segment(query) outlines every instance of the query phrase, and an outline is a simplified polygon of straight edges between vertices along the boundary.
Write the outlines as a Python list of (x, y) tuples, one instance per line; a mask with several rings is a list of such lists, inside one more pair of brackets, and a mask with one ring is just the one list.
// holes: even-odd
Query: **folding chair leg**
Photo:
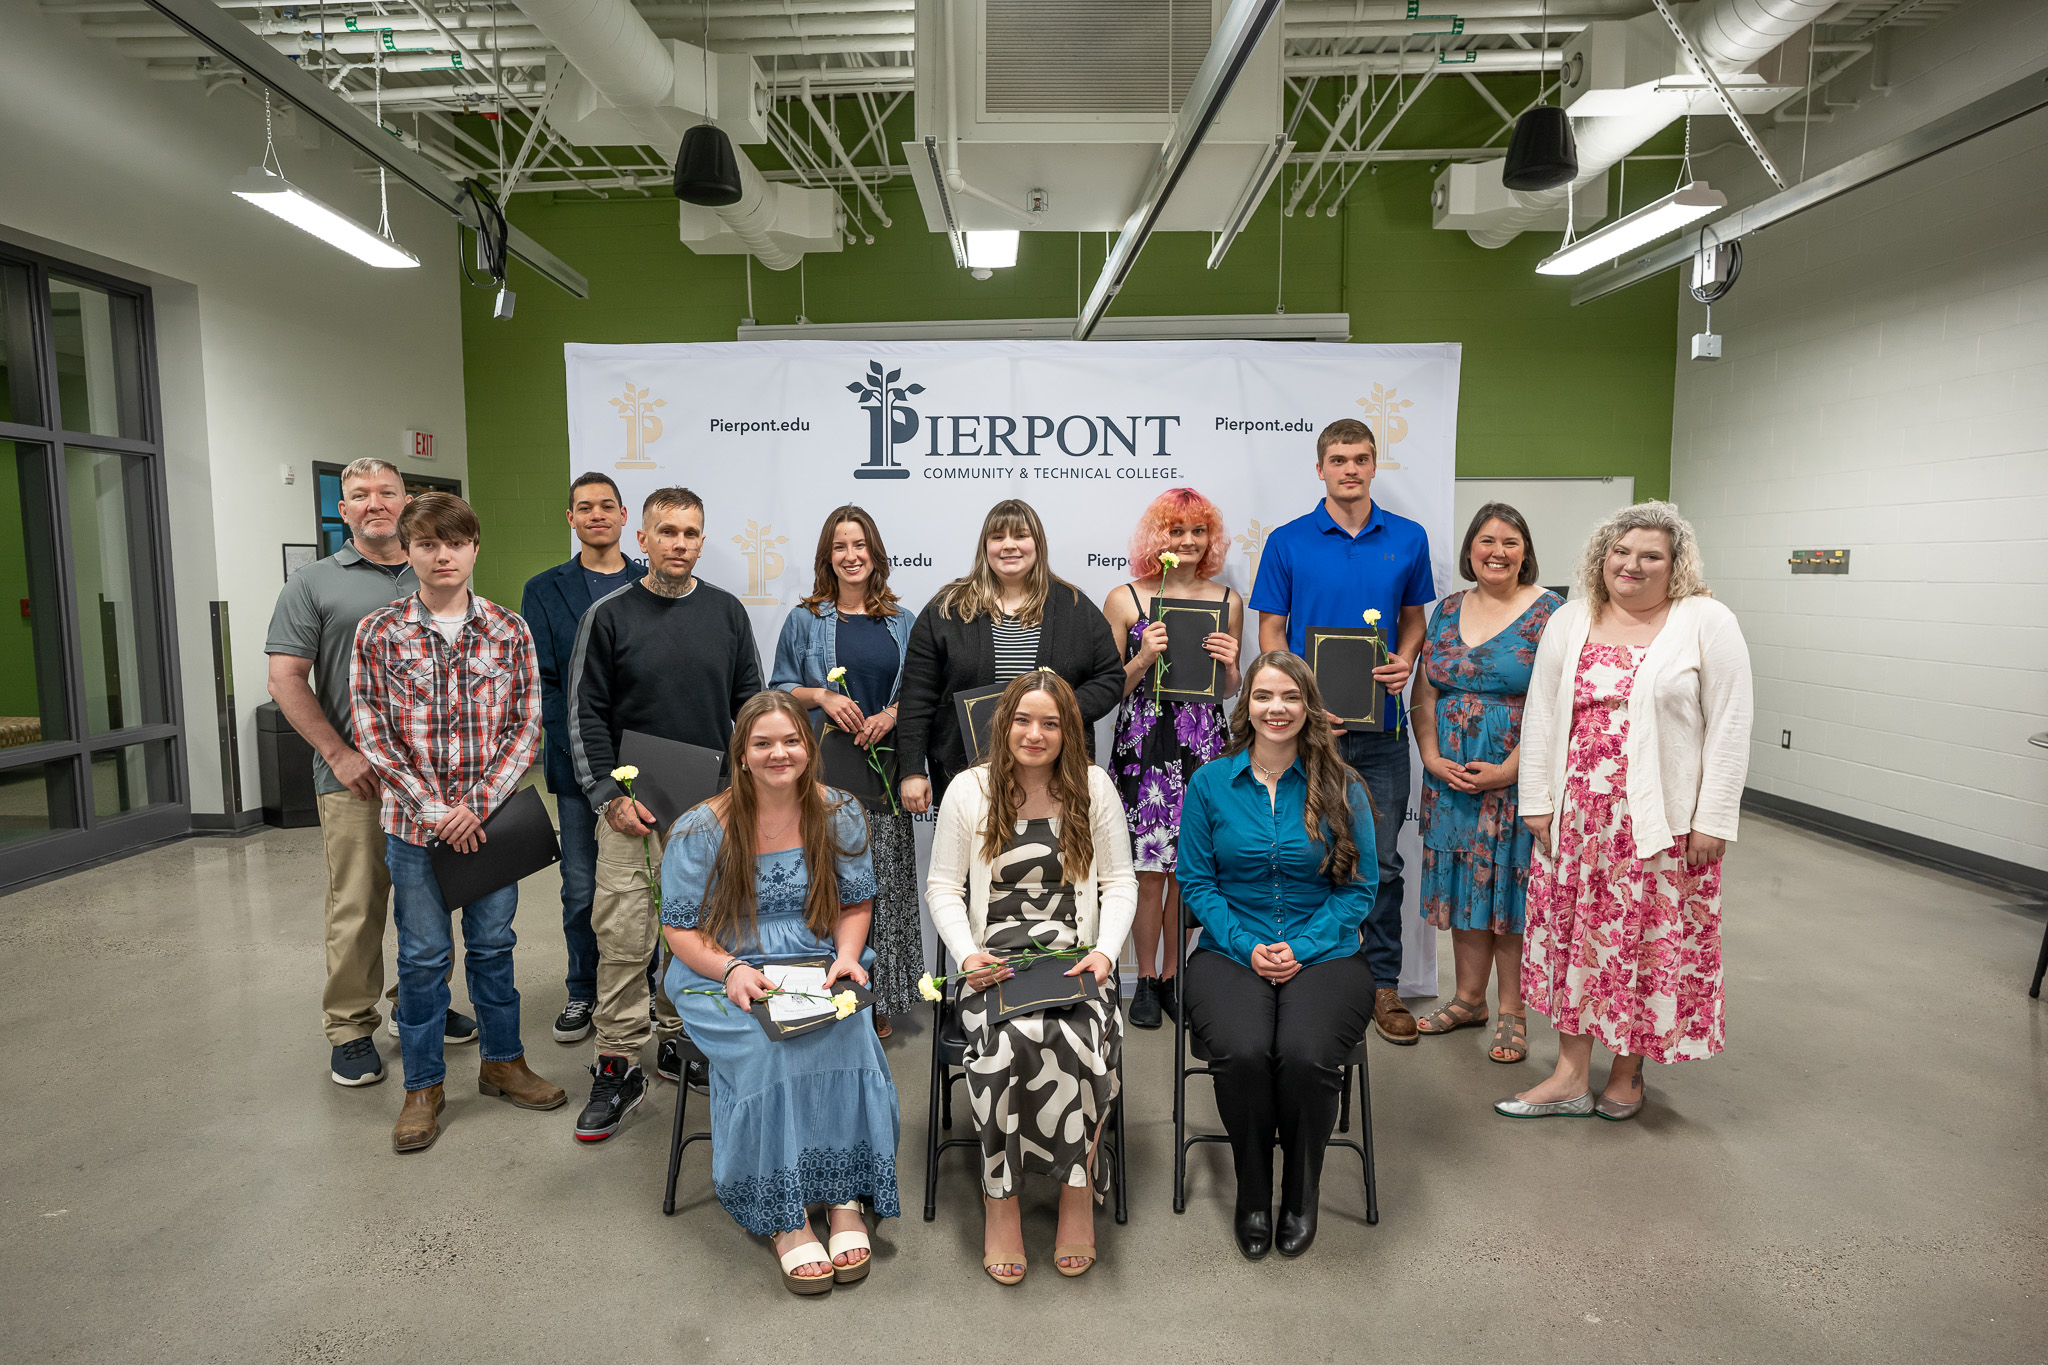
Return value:
[(2040, 998), (2044, 976), (2048, 976), (2048, 932), (2044, 932), (2043, 942), (2029, 993), (2031, 998)]
[(1350, 1129), (1351, 1113), (1350, 1088), (1352, 1068), (1348, 1065), (1343, 1068), (1343, 1074), (1340, 1086), (1340, 1110), (1336, 1127), (1338, 1133), (1348, 1133)]
[(1128, 1224), (1128, 1208), (1126, 1188), (1126, 1173), (1127, 1169), (1125, 1116), (1123, 1097), (1119, 1093), (1114, 1116), (1114, 1146), (1112, 1176), (1115, 1188), (1115, 1220), (1119, 1225)]
[(944, 1085), (942, 1064), (939, 1058), (936, 1040), (940, 1024), (940, 1007), (935, 1005), (933, 1011), (933, 1030), (934, 1046), (930, 1072), (930, 1095), (927, 1119), (927, 1142), (925, 1184), (924, 1219), (928, 1223), (936, 1220), (936, 1192), (938, 1173), (939, 1139), (937, 1121)]
[(1369, 1225), (1376, 1225), (1379, 1220), (1376, 1185), (1376, 1173), (1373, 1126), (1369, 1085), (1369, 1068), (1365, 1060), (1366, 1052), (1361, 1050), (1358, 1069), (1360, 1133), (1363, 1156), (1366, 1205), (1366, 1220)]
[(663, 1206), (664, 1215), (673, 1215), (675, 1211), (677, 1186), (682, 1155), (689, 1088), (686, 1075), (677, 1087), (678, 1093), (674, 1114)]

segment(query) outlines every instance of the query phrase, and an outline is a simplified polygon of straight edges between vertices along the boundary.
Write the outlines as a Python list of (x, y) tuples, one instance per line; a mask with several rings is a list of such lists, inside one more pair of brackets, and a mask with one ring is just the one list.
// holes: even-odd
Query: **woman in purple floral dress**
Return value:
[[(1243, 623), (1243, 597), (1213, 580), (1220, 571), (1230, 542), (1218, 509), (1193, 488), (1175, 488), (1161, 495), (1148, 507), (1132, 537), (1129, 559), (1138, 578), (1111, 593), (1104, 610), (1125, 656), (1125, 700), (1118, 713), (1109, 770), (1127, 810), (1140, 896), (1132, 936), (1139, 974), (1128, 1016), (1134, 1028), (1159, 1028), (1163, 1011), (1175, 1009), (1175, 981), (1181, 945), (1167, 927), (1178, 920), (1175, 874), (1182, 799), (1193, 770), (1223, 753), (1229, 734), (1221, 700), (1235, 693), (1239, 683), (1238, 652)], [(1166, 645), (1166, 627), (1149, 621), (1155, 597), (1214, 601), (1226, 604), (1228, 630), (1207, 636), (1207, 649), (1224, 669), (1222, 693), (1216, 703), (1155, 698), (1150, 687), (1155, 666)]]
[(1494, 1062), (1517, 1063), (1528, 1057), (1526, 1013), (1519, 987), (1532, 835), (1517, 821), (1516, 796), (1522, 711), (1539, 640), (1561, 598), (1536, 584), (1537, 560), (1524, 517), (1505, 503), (1488, 503), (1474, 516), (1458, 558), (1460, 575), (1477, 586), (1440, 600), (1425, 631), (1425, 654), (1414, 696), (1413, 716), (1417, 747), (1425, 770), (1419, 823), (1422, 843), (1421, 910), (1429, 925), (1452, 931), (1456, 988), (1452, 1001), (1417, 1022), (1420, 1033), (1436, 1035), (1486, 1023), (1488, 976), (1498, 976), (1499, 1013), (1489, 1054)]

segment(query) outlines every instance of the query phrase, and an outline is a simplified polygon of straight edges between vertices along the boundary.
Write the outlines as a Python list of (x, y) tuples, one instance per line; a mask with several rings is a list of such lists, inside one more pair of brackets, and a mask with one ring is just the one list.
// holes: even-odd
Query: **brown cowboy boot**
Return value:
[(439, 1134), (438, 1115), (445, 1107), (443, 1085), (436, 1084), (416, 1090), (406, 1090), (402, 1109), (393, 1131), (393, 1147), (395, 1152), (404, 1153), (424, 1150), (433, 1145)]
[(480, 1064), (478, 1083), (480, 1092), (487, 1096), (503, 1096), (519, 1107), (534, 1110), (551, 1110), (565, 1104), (567, 1096), (563, 1089), (548, 1082), (530, 1070), (523, 1056), (507, 1061), (485, 1061)]
[(1382, 987), (1376, 991), (1374, 1006), (1374, 1019), (1378, 1031), (1388, 1042), (1403, 1045), (1415, 1044), (1419, 1037), (1417, 1023), (1395, 989)]

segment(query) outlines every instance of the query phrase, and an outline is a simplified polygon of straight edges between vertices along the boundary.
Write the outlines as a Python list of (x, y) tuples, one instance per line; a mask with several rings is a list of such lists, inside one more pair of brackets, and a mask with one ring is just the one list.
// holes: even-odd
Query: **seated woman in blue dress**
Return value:
[[(1305, 1253), (1315, 1237), (1321, 1168), (1339, 1105), (1344, 1067), (1372, 1019), (1375, 983), (1360, 949), (1360, 930), (1376, 898), (1378, 879), (1372, 805), (1363, 781), (1340, 758), (1313, 675), (1299, 656), (1273, 650), (1253, 661), (1233, 712), (1229, 751), (1195, 772), (1182, 809), (1179, 875), (1184, 900), (1203, 932), (1185, 972), (1186, 1021), (1212, 1058), (1217, 1106), (1231, 1141), (1237, 1184), (1235, 1235), (1245, 1256), (1258, 1260), (1274, 1245), (1287, 1257)], [(1277, 1142), (1285, 1158), (1277, 1239), (1272, 1219), (1273, 1150)]]
[[(773, 1238), (786, 1288), (811, 1295), (867, 1275), (870, 1249), (858, 1202), (867, 1199), (878, 1218), (899, 1214), (895, 1159), (900, 1124), (896, 1090), (873, 1027), (832, 1025), (773, 1042), (751, 1015), (775, 987), (758, 965), (778, 960), (830, 957), (826, 993), (844, 978), (866, 986), (865, 949), (876, 888), (859, 801), (821, 784), (821, 760), (803, 706), (784, 691), (758, 693), (740, 708), (730, 746), (731, 788), (683, 815), (672, 829), (662, 863), (662, 923), (673, 955), (664, 983), (693, 1040), (710, 1060), (713, 1184), (718, 1201), (748, 1231)], [(810, 1207), (829, 1206), (829, 1250), (810, 1229)]]

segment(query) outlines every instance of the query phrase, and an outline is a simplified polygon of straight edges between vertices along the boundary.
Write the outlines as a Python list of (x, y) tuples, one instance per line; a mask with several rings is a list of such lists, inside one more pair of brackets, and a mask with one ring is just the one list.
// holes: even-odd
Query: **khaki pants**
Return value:
[[(324, 1030), (331, 1046), (374, 1034), (381, 1021), (377, 1001), (385, 994), (383, 944), (392, 888), (385, 856), (385, 836), (380, 824), (381, 800), (364, 801), (346, 791), (318, 795), (317, 804), (322, 832), (328, 883), (325, 905), (326, 983), (323, 994)], [(387, 997), (396, 1002), (395, 980)]]
[[(596, 821), (597, 844), (595, 890), (590, 919), (597, 946), (595, 1029), (597, 1055), (622, 1055), (636, 1062), (652, 1031), (648, 1010), (647, 966), (659, 940), (658, 914), (648, 885), (642, 838), (619, 834), (600, 813)], [(665, 1039), (682, 1032), (681, 1021), (664, 991), (655, 994), (660, 1036)], [(646, 840), (655, 878), (659, 879), (664, 839), (657, 833)]]

